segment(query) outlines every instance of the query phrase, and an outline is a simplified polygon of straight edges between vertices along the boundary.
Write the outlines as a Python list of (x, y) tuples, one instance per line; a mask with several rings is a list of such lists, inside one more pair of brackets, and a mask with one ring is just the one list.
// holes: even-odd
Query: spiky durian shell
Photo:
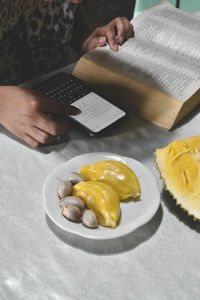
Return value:
[[(200, 136), (196, 136), (188, 139), (175, 141), (164, 148), (160, 148), (156, 149), (154, 153), (156, 166), (159, 170), (160, 176), (163, 180), (166, 190), (172, 195), (176, 202), (176, 205), (181, 207), (189, 216), (193, 216), (193, 220), (200, 220)], [(196, 178), (192, 178), (193, 174), (192, 166), (197, 174)], [(176, 160), (178, 157), (178, 164), (173, 165), (173, 160)], [(185, 181), (180, 179), (176, 180), (181, 176), (186, 177)], [(182, 171), (186, 172), (185, 175), (180, 172)], [(187, 174), (191, 175), (191, 178), (186, 176)], [(173, 175), (178, 177), (174, 177), (175, 180), (173, 182)], [(173, 168), (172, 172), (170, 172), (170, 168)]]

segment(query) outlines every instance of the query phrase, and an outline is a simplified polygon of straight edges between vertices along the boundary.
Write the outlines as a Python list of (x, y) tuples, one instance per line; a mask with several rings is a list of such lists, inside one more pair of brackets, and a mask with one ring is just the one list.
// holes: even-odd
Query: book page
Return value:
[[(133, 21), (135, 29), (135, 37), (131, 38), (122, 45), (117, 52), (112, 51), (108, 46), (103, 48), (98, 48), (86, 55), (89, 59), (93, 60), (109, 69), (122, 74), (142, 83), (165, 93), (174, 98), (185, 101), (193, 95), (200, 87), (200, 40), (199, 36), (200, 28), (200, 18), (191, 14), (180, 11), (164, 0), (160, 5), (146, 11), (137, 17)], [(186, 18), (182, 18), (186, 15)]]
[(134, 38), (130, 38), (126, 43), (121, 46), (117, 52), (112, 51), (109, 47), (98, 48), (86, 55), (86, 58), (93, 60), (109, 69), (122, 74), (151, 87), (159, 90), (175, 98), (185, 101), (200, 87), (200, 69), (198, 65), (194, 63), (190, 63), (174, 55), (170, 55), (166, 52), (156, 48)]
[(188, 13), (176, 8), (165, 0), (161, 4), (154, 7), (150, 9), (145, 11), (130, 22), (133, 24), (135, 33), (135, 38), (139, 40), (144, 41), (150, 45), (155, 45), (164, 48), (169, 51), (173, 51), (174, 54), (185, 59), (188, 59), (193, 62), (200, 64), (200, 20), (199, 16), (189, 13)]

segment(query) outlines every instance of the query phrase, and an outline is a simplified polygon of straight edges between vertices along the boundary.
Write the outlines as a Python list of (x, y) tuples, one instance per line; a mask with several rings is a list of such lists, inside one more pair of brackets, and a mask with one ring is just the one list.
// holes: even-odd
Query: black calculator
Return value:
[(62, 102), (70, 104), (75, 101), (83, 97), (89, 93), (90, 92), (86, 85), (77, 78), (72, 75), (69, 75), (65, 73), (59, 73), (54, 76), (42, 82), (38, 85), (35, 88), (39, 90), (43, 93), (52, 98), (56, 101), (62, 101)]
[(89, 134), (93, 135), (98, 134), (103, 132), (112, 125), (116, 124), (120, 121), (126, 117), (126, 112), (111, 103), (90, 89), (87, 84), (72, 75), (69, 75), (65, 73), (59, 73), (54, 76), (42, 82), (34, 88), (40, 91), (44, 94), (52, 98), (56, 101), (69, 104), (78, 108), (81, 110), (81, 114), (74, 116), (66, 116), (72, 119), (84, 128)]

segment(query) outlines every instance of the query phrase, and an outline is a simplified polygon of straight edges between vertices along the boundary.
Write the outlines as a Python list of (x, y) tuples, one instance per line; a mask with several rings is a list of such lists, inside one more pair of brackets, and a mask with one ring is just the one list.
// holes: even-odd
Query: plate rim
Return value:
[[(87, 153), (79, 154), (60, 164), (52, 170), (46, 178), (44, 182), (42, 191), (43, 197), (43, 205), (45, 212), (54, 224), (66, 232), (86, 239), (101, 240), (109, 240), (119, 238), (125, 236), (139, 228), (147, 223), (151, 220), (156, 213), (159, 207), (160, 203), (160, 194), (157, 183), (156, 179), (150, 170), (143, 164), (139, 161), (133, 158), (109, 152), (89, 152)], [(140, 165), (144, 168), (146, 172), (148, 172), (155, 184), (157, 196), (156, 199), (151, 207), (151, 210), (142, 215), (134, 221), (135, 225), (132, 229), (132, 223), (126, 224), (126, 231), (120, 230), (114, 231), (117, 228), (108, 228), (113, 230), (113, 233), (110, 232), (105, 235), (105, 232), (98, 233), (95, 237), (92, 233), (94, 232), (93, 229), (89, 229), (91, 232), (91, 234), (80, 233), (76, 230), (70, 229), (72, 228), (66, 229), (58, 222), (54, 218), (49, 211), (46, 204), (47, 202), (45, 195), (46, 188), (50, 179), (63, 165), (67, 164), (74, 159), (79, 159), (82, 157), (89, 156), (92, 155), (108, 156), (117, 157), (121, 161), (132, 160), (130, 161), (135, 162)], [(94, 229), (97, 230), (99, 229)]]

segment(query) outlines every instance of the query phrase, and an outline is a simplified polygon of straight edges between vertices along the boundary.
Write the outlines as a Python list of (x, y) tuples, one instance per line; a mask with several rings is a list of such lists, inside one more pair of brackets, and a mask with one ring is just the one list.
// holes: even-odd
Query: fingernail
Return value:
[(115, 44), (114, 43), (113, 48), (116, 52), (118, 50), (118, 46), (119, 45)]
[(78, 115), (79, 114), (81, 113), (81, 110), (76, 107), (73, 107), (73, 110), (74, 114)]
[(119, 44), (122, 44), (123, 42), (123, 37), (121, 36), (118, 38)]

